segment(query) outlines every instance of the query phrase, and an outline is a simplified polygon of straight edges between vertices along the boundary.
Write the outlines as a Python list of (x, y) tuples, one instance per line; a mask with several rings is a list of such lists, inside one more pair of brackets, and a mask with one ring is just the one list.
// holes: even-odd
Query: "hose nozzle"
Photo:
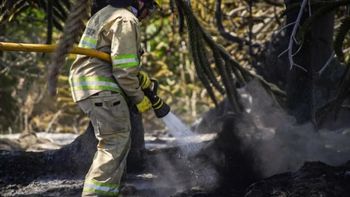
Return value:
[(159, 85), (158, 81), (154, 79), (150, 79), (147, 73), (140, 71), (138, 75), (138, 76), (140, 83), (141, 88), (146, 96), (148, 97), (152, 104), (152, 107), (155, 113), (155, 114), (158, 118), (162, 118), (167, 115), (170, 111), (170, 106), (165, 103), (157, 94), (157, 92)]
[(157, 80), (151, 79), (151, 85), (145, 89), (143, 90), (145, 94), (150, 100), (152, 104), (152, 107), (154, 111), (157, 118), (162, 118), (167, 115), (170, 111), (170, 106), (165, 103), (157, 94), (158, 87), (159, 85)]

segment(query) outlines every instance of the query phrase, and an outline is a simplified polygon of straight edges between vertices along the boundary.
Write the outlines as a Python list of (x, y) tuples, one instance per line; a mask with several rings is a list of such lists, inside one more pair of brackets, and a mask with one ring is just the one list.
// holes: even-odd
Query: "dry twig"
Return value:
[(288, 52), (288, 58), (290, 66), (290, 70), (295, 66), (307, 72), (307, 70), (303, 67), (299, 65), (294, 62), (293, 57), (296, 54), (293, 54), (293, 49), (294, 41), (297, 45), (298, 43), (298, 42), (295, 37), (301, 21), (301, 19), (303, 15), (304, 10), (308, 1), (309, 0), (303, 0), (296, 20), (291, 34), (289, 39)]

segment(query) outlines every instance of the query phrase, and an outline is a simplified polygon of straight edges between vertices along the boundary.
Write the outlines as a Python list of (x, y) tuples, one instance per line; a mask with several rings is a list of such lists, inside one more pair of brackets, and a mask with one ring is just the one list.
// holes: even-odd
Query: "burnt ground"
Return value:
[[(272, 196), (281, 197), (348, 197), (350, 192), (350, 162), (339, 166), (332, 166), (319, 162), (306, 162), (298, 171), (282, 173), (262, 179), (249, 162), (252, 161), (246, 149), (235, 149), (236, 146), (228, 146), (233, 143), (240, 144), (239, 140), (232, 133), (221, 133), (214, 139), (215, 135), (203, 135), (196, 140), (191, 139), (192, 147), (199, 145), (202, 149), (193, 156), (183, 153), (188, 149), (188, 145), (180, 145), (175, 143), (171, 137), (151, 137), (146, 140), (147, 149), (146, 156), (146, 168), (140, 173), (128, 173), (125, 177), (126, 184), (134, 186), (136, 190), (132, 189), (126, 191), (125, 196), (138, 197), (218, 197), (268, 197)], [(35, 156), (43, 152), (1, 151), (0, 156), (2, 160), (7, 158), (14, 167), (10, 168), (4, 168), (3, 163), (0, 169), (0, 196), (80, 196), (83, 184), (83, 176), (78, 176), (63, 171), (59, 172), (49, 166), (40, 166)], [(230, 128), (230, 125), (224, 125), (224, 129)], [(7, 170), (16, 170), (11, 172)]]
[[(246, 135), (248, 129), (252, 131), (255, 129), (246, 127), (242, 130), (238, 129), (237, 125), (245, 122), (242, 118), (234, 115), (229, 115), (224, 118), (221, 131), (217, 134), (202, 134), (197, 137), (185, 138), (179, 144), (169, 135), (158, 135), (146, 136), (146, 165), (143, 171), (136, 173), (128, 173), (125, 178), (125, 183), (136, 188), (125, 191), (125, 196), (144, 197), (267, 197), (348, 197), (350, 193), (350, 162), (333, 166), (317, 161), (309, 162), (305, 161), (299, 168), (283, 173), (278, 173), (265, 178), (257, 166), (258, 162), (254, 147), (245, 145), (243, 140), (239, 137), (240, 130)], [(22, 150), (10, 151), (0, 151), (0, 196), (80, 196), (82, 188), (84, 175), (91, 161), (85, 161), (84, 158), (92, 158), (91, 153), (84, 151), (87, 147), (73, 142), (71, 146), (66, 146), (58, 150), (49, 150), (41, 152), (26, 152)], [(80, 136), (83, 141), (91, 138), (92, 132), (87, 132)], [(317, 139), (313, 135), (311, 140)], [(247, 125), (253, 124), (248, 121)], [(258, 142), (253, 145), (258, 146)], [(190, 150), (199, 150), (194, 152)]]
[(330, 166), (320, 162), (306, 162), (297, 172), (290, 172), (276, 175), (252, 184), (247, 190), (245, 197), (266, 197), (270, 196), (307, 197), (319, 197), (323, 196), (330, 197), (346, 197), (350, 196), (350, 162), (340, 166)]
[(71, 179), (61, 180), (60, 179), (54, 180), (51, 177), (46, 179), (42, 178), (41, 180), (36, 180), (28, 184), (16, 184), (2, 185), (0, 190), (1, 196), (77, 196), (81, 195), (81, 192), (83, 184), (83, 180), (80, 179), (76, 180)]
[[(44, 144), (53, 149), (58, 147), (53, 145), (52, 141), (41, 139), (34, 139), (32, 135), (28, 141), (28, 136), (22, 136), (21, 140), (17, 140), (12, 143), (7, 140), (1, 144), (4, 150), (0, 151), (0, 196), (80, 196), (83, 185), (83, 173), (75, 169), (65, 168), (65, 163), (73, 163), (62, 156), (56, 159), (57, 150), (44, 150)], [(186, 191), (195, 194), (203, 193), (203, 189), (198, 187), (198, 182), (197, 178), (202, 178), (195, 174), (193, 163), (188, 156), (184, 155), (180, 147), (183, 146), (173, 140), (175, 139), (160, 132), (156, 135), (150, 135), (146, 136), (146, 167), (143, 171), (136, 173), (128, 173), (124, 178), (125, 184), (134, 186), (136, 190), (132, 189), (125, 192), (127, 196), (169, 196)], [(194, 139), (187, 139), (190, 143), (202, 146), (209, 144), (216, 135), (210, 134), (204, 134), (199, 137)], [(36, 149), (29, 143), (36, 144), (36, 147), (41, 147)], [(23, 147), (27, 147), (30, 151), (23, 150)], [(65, 153), (64, 147), (61, 152)], [(23, 143), (20, 147), (19, 141)]]
[[(244, 191), (244, 195), (238, 191), (234, 192), (234, 185), (229, 188), (222, 188), (210, 191), (199, 187), (188, 188), (181, 191), (175, 186), (165, 182), (162, 184), (158, 181), (162, 181), (161, 173), (155, 174), (145, 172), (142, 174), (129, 174), (126, 179), (127, 183), (136, 186), (136, 191), (131, 190), (126, 196), (138, 196), (142, 197), (149, 196), (164, 196), (185, 197), (234, 196), (257, 197), (269, 197), (273, 196), (280, 197), (304, 197), (308, 196), (313, 197), (348, 197), (350, 190), (350, 163), (342, 166), (332, 167), (320, 162), (311, 162), (305, 164), (301, 169), (295, 172), (284, 173), (261, 180), (253, 184)], [(1, 196), (80, 196), (83, 184), (83, 179), (52, 177), (43, 177), (38, 178), (27, 184), (7, 184), (1, 182), (0, 192)], [(178, 176), (184, 176), (179, 173)]]

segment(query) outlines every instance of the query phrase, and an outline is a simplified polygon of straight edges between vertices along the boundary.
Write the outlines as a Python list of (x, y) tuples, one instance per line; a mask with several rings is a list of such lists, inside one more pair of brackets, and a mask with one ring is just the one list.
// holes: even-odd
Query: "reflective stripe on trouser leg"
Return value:
[(126, 159), (130, 146), (130, 124), (129, 111), (126, 103), (123, 97), (119, 94), (114, 94), (107, 96), (105, 94), (102, 96), (95, 96), (79, 102), (79, 106), (88, 114), (93, 125), (96, 137), (99, 140), (94, 159), (89, 171), (86, 176), (82, 196), (117, 196), (119, 192), (119, 186), (126, 164)]

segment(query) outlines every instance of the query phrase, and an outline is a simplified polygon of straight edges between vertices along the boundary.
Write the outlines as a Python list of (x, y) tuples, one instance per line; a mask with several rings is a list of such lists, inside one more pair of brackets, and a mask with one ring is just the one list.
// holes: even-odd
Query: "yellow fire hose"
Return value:
[[(54, 52), (57, 46), (58, 45), (38, 44), (19, 43), (1, 42), (0, 43), (0, 51), (14, 51), (35, 52), (39, 52), (50, 53)], [(86, 55), (91, 57), (95, 57), (108, 62), (112, 62), (109, 54), (99, 51), (91, 49), (84, 48), (78, 47), (73, 47), (69, 53), (74, 54)]]

